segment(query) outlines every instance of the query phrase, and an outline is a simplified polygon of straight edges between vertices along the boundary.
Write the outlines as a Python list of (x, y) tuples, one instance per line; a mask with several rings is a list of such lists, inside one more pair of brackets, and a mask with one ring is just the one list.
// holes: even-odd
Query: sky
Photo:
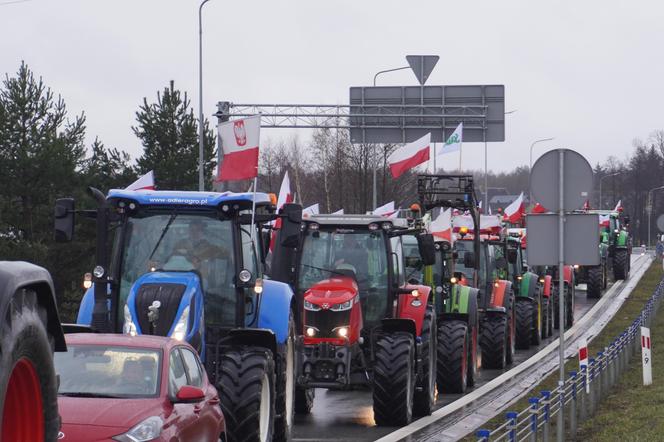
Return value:
[[(427, 85), (484, 84), (505, 84), (506, 114), (506, 142), (489, 143), (489, 169), (504, 172), (528, 163), (531, 142), (554, 136), (554, 141), (537, 144), (534, 150), (535, 158), (551, 148), (565, 147), (577, 150), (594, 165), (612, 155), (622, 160), (632, 152), (632, 141), (664, 127), (662, 108), (664, 71), (664, 3), (652, 1), (474, 1), (305, 0), (239, 1), (210, 0), (203, 9), (204, 113), (209, 116), (216, 111), (216, 102), (347, 104), (349, 87), (371, 85), (375, 72), (405, 65), (406, 54), (439, 54), (440, 60), (427, 81)], [(188, 92), (197, 113), (198, 105), (198, 1), (188, 0), (32, 0), (10, 4), (13, 0), (0, 0), (0, 74), (14, 75), (22, 60), (54, 90), (64, 98), (72, 115), (86, 111), (89, 143), (97, 136), (108, 146), (126, 150), (135, 159), (143, 149), (131, 129), (144, 96), (154, 102), (157, 92), (174, 80), (177, 88)], [(463, 150), (464, 168), (481, 169), (484, 164), (484, 145), (465, 142)], [(416, 78), (409, 69), (379, 76), (378, 85), (417, 85)], [(273, 141), (292, 137), (296, 132), (272, 128), (261, 135)], [(439, 157), (439, 163), (458, 166), (458, 155), (454, 153)], [(306, 142), (309, 131), (297, 131), (297, 137)]]

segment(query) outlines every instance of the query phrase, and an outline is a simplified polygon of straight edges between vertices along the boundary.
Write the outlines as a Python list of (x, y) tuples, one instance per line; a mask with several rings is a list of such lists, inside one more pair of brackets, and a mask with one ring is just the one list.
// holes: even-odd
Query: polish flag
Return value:
[(614, 209), (614, 211), (618, 212), (622, 212), (623, 210), (622, 204), (620, 199)]
[(154, 177), (153, 171), (149, 171), (149, 172), (139, 178), (134, 182), (124, 189), (126, 190), (134, 191), (149, 190), (155, 190)]
[(221, 165), (218, 172), (217, 181), (222, 181), (241, 180), (255, 178), (258, 173), (258, 165), (260, 130), (260, 115), (256, 115), (248, 118), (223, 122), (218, 125), (218, 131), (222, 146), (220, 152), (220, 156), (224, 155), (220, 160)]
[(335, 215), (343, 215), (344, 213), (344, 209), (342, 209), (344, 208), (340, 209), (330, 214)]
[[(291, 191), (289, 178), (288, 171), (286, 171), (282, 180), (278, 197), (277, 202), (276, 212), (278, 213), (285, 203), (292, 203), (294, 199)], [(280, 229), (281, 225), (281, 218), (277, 218), (273, 223), (273, 227), (269, 249), (271, 252), (274, 248), (276, 241), (277, 232), (276, 231)]]
[(393, 178), (397, 178), (410, 169), (420, 164), (429, 160), (430, 156), (429, 152), (430, 148), (430, 142), (431, 134), (429, 133), (423, 137), (400, 148), (395, 151), (389, 156), (387, 160), (389, 164), (391, 173)]
[(388, 203), (375, 209), (372, 213), (374, 215), (378, 215), (382, 216), (389, 217), (395, 213), (396, 213), (395, 204), (394, 200)]
[(430, 231), (434, 237), (449, 241), (451, 244), (452, 240), (452, 216), (450, 209), (446, 209), (440, 213), (436, 219), (430, 224)]
[(319, 202), (315, 204), (310, 206), (303, 209), (302, 213), (304, 218), (306, 218), (313, 215), (317, 215), (320, 213), (320, 209)]
[(536, 203), (534, 207), (531, 209), (531, 213), (535, 214), (539, 214), (548, 212), (548, 209), (544, 208), (540, 203)]
[(602, 227), (610, 227), (610, 215), (599, 214), (599, 225)]
[(518, 198), (513, 201), (510, 205), (505, 208), (504, 215), (504, 219), (512, 223), (516, 223), (520, 221), (525, 213), (524, 195), (522, 191)]

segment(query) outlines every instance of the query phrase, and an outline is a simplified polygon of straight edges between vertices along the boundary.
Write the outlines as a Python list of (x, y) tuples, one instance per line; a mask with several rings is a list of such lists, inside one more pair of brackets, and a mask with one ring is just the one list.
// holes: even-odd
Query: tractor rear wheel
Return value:
[(295, 383), (295, 324), (292, 310), (289, 315), (288, 332), (288, 336), (284, 347), (277, 356), (276, 396), (275, 409), (274, 441), (288, 441), (292, 430), (294, 409)]
[(595, 266), (588, 268), (587, 275), (587, 296), (591, 298), (598, 298), (601, 296), (604, 285), (604, 273), (603, 266)]
[(296, 387), (295, 396), (295, 412), (299, 414), (310, 414), (312, 408), (314, 404), (315, 392), (315, 388), (308, 388)]
[(614, 254), (613, 261), (613, 272), (615, 280), (626, 280), (629, 276), (629, 260), (630, 258), (628, 249), (617, 249)]
[(57, 440), (60, 423), (57, 404), (57, 380), (53, 365), (53, 355), (54, 341), (47, 331), (47, 312), (38, 304), (36, 293), (31, 290), (21, 289), (12, 296), (6, 318), (1, 318), (0, 333), (0, 411), (2, 418), (0, 429), (0, 440), (34, 442), (48, 440)]
[(220, 394), (221, 406), (226, 422), (228, 442), (251, 442), (255, 441), (264, 442), (271, 441), (273, 437), (275, 414), (275, 390), (274, 361), (270, 351), (259, 347), (248, 347), (231, 350), (221, 356), (220, 365), (220, 379), (217, 387)]
[(437, 364), (436, 360), (437, 352), (436, 340), (437, 336), (436, 329), (436, 317), (432, 305), (428, 305), (426, 311), (422, 327), (421, 338), (421, 355), (422, 375), (414, 392), (413, 413), (416, 416), (423, 416), (430, 415), (433, 410), (435, 399), (436, 375), (436, 370)]
[(508, 334), (509, 330), (508, 323), (508, 317), (505, 315), (498, 315), (485, 318), (482, 324), (482, 332), (480, 340), (480, 344), (482, 351), (482, 363), (484, 368), (499, 369), (503, 369), (507, 365), (508, 341)]
[(377, 425), (382, 426), (403, 426), (411, 423), (413, 408), (413, 396), (415, 383), (414, 374), (414, 341), (411, 334), (403, 332), (395, 332), (379, 337), (375, 345), (375, 358), (373, 388), (373, 404), (374, 418)]
[(459, 320), (450, 320), (442, 323), (438, 329), (438, 337), (437, 352), (438, 360), (436, 377), (439, 393), (449, 394), (450, 393), (460, 394), (465, 393), (468, 385), (468, 371), (467, 367), (473, 358), (470, 355), (471, 338), (467, 323)]
[(517, 299), (515, 308), (516, 320), (516, 349), (528, 349), (530, 345), (533, 326), (533, 305), (529, 299)]

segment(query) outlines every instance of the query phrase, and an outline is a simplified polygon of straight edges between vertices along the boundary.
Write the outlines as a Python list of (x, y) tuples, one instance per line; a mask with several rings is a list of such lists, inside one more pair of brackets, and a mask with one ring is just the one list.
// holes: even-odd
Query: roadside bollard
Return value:
[(535, 397), (531, 397), (533, 398), (529, 398), (530, 408), (530, 435), (529, 440), (532, 442), (536, 442), (537, 440), (538, 421), (539, 405), (539, 398)]
[(516, 442), (516, 434), (517, 420), (518, 412), (507, 412), (506, 415), (507, 420), (508, 438), (509, 442)]
[(603, 366), (604, 362), (604, 352), (599, 351), (597, 355), (597, 364), (596, 368), (597, 378), (597, 397), (596, 399), (599, 403), (603, 397), (604, 391), (603, 392), (604, 374)]
[(478, 442), (488, 442), (491, 434), (491, 431), (487, 429), (481, 429), (476, 432), (476, 434)]
[(577, 371), (570, 371), (570, 378), (572, 383), (571, 387), (571, 396), (569, 417), (570, 421), (570, 433), (572, 438), (575, 439), (577, 430)]
[(541, 392), (541, 402), (544, 408), (543, 413), (543, 431), (542, 436), (544, 442), (549, 442), (550, 424), (550, 398), (551, 392), (547, 390)]
[(581, 384), (580, 399), (580, 403), (579, 407), (580, 409), (579, 418), (582, 423), (587, 420), (587, 409), (588, 403), (587, 405), (588, 400), (586, 391), (587, 373), (587, 366), (582, 366), (580, 371), (580, 375), (582, 380)]

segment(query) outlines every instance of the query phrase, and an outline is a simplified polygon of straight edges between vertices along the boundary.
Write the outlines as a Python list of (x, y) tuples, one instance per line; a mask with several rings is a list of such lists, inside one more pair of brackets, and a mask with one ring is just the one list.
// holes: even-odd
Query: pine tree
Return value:
[[(175, 88), (172, 80), (170, 86), (164, 89), (162, 93), (157, 93), (157, 103), (149, 103), (146, 98), (136, 114), (138, 126), (132, 128), (135, 134), (141, 141), (144, 148), (143, 154), (137, 161), (137, 171), (141, 174), (154, 170), (157, 187), (163, 190), (198, 190), (198, 170), (199, 152), (198, 123), (186, 92), (184, 94)], [(215, 139), (205, 119), (204, 125), (205, 141), (204, 163), (206, 188), (211, 188), (212, 173), (215, 166)]]

